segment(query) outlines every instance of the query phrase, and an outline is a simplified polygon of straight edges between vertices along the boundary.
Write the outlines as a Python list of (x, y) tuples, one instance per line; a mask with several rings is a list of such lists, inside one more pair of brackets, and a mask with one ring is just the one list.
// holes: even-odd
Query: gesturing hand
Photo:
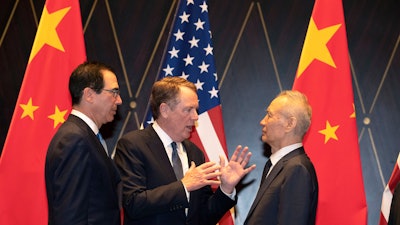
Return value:
[(189, 192), (192, 191), (197, 190), (207, 185), (220, 185), (220, 181), (216, 179), (214, 179), (221, 175), (221, 172), (219, 171), (220, 167), (218, 164), (217, 166), (215, 162), (208, 162), (204, 163), (199, 166), (196, 167), (195, 163), (191, 161), (191, 165), (189, 169), (181, 180), (183, 184)]
[(248, 147), (243, 148), (243, 151), (241, 145), (238, 145), (230, 160), (225, 167), (225, 162), (224, 157), (220, 156), (221, 173), (222, 173), (220, 177), (222, 190), (228, 194), (231, 194), (238, 183), (244, 176), (256, 168), (256, 165), (254, 164), (247, 168), (245, 168), (248, 163), (250, 159), (252, 154), (248, 151)]

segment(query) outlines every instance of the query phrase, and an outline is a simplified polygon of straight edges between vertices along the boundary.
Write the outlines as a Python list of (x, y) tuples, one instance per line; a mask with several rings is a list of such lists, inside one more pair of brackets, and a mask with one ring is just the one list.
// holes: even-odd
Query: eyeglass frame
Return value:
[(120, 90), (118, 88), (110, 89), (103, 89), (105, 88), (101, 89), (102, 90), (112, 93), (113, 97), (116, 98), (120, 95)]

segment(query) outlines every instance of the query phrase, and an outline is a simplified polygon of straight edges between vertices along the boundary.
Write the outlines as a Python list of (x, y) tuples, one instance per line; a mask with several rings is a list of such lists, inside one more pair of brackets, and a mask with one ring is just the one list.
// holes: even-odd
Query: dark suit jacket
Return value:
[(310, 225), (315, 224), (315, 220), (318, 197), (318, 183), (314, 167), (302, 147), (291, 152), (278, 161), (271, 171), (267, 178), (261, 186), (246, 218), (245, 225), (257, 225), (261, 224), (266, 225)]
[(99, 225), (115, 225), (120, 224), (120, 214), (117, 187), (121, 180), (117, 170), (113, 162), (107, 155), (100, 142), (87, 124), (83, 120), (71, 114), (66, 121), (61, 126), (53, 138), (49, 146), (46, 159), (45, 170), (45, 177), (49, 209), (49, 224), (52, 225), (94, 224)]
[[(124, 213), (125, 217), (124, 221), (126, 225), (179, 225), (183, 224), (198, 225), (216, 224), (223, 214), (236, 204), (236, 202), (223, 194), (219, 188), (218, 188), (214, 195), (209, 185), (196, 191), (190, 192), (190, 202), (188, 202), (182, 182), (177, 180), (161, 140), (151, 125), (143, 130), (138, 130), (128, 133), (121, 138), (118, 143), (115, 157), (115, 161), (122, 177), (123, 185), (123, 199)], [(205, 159), (203, 154), (199, 148), (195, 146), (192, 142), (186, 140), (182, 143), (186, 149), (189, 163), (193, 161), (198, 165), (204, 163)], [(187, 217), (185, 213), (185, 208), (189, 208)]]

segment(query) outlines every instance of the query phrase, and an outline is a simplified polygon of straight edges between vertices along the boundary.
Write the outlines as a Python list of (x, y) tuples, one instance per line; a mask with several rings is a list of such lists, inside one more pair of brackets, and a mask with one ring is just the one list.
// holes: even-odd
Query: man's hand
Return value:
[(220, 185), (220, 180), (214, 179), (221, 175), (221, 172), (219, 171), (221, 167), (214, 162), (208, 162), (204, 163), (199, 166), (196, 167), (195, 163), (192, 161), (189, 169), (181, 180), (187, 191), (192, 191), (197, 190), (207, 185)]
[(254, 164), (247, 168), (245, 168), (249, 161), (251, 157), (251, 152), (248, 152), (248, 147), (245, 147), (242, 152), (242, 146), (238, 145), (230, 160), (225, 167), (225, 162), (224, 157), (220, 156), (221, 174), (220, 178), (221, 182), (221, 188), (225, 193), (230, 194), (232, 193), (235, 187), (242, 178), (247, 174), (256, 168), (256, 165)]

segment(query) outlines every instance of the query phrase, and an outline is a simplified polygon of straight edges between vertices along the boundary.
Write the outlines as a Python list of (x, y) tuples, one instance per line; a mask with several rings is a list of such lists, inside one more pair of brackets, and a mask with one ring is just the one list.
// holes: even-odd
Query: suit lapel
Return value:
[(150, 151), (152, 151), (155, 156), (156, 154), (157, 161), (160, 168), (164, 171), (168, 171), (170, 172), (164, 174), (167, 176), (168, 180), (172, 181), (176, 181), (176, 178), (168, 156), (163, 144), (161, 140), (155, 131), (152, 126), (147, 126), (144, 131), (148, 134), (148, 137), (146, 141)]
[(188, 140), (184, 140), (182, 143), (183, 146), (186, 152), (188, 160), (188, 168), (190, 168), (191, 164), (192, 161), (196, 163), (196, 166), (200, 166), (197, 164), (199, 163), (197, 158), (195, 154), (194, 155), (195, 151), (193, 151), (193, 149), (189, 147), (189, 142)]
[(77, 124), (79, 128), (89, 135), (89, 143), (90, 141), (94, 144), (89, 146), (97, 146), (94, 151), (98, 153), (100, 158), (102, 158), (102, 162), (107, 168), (110, 174), (110, 177), (115, 180), (115, 183), (119, 183), (121, 181), (120, 178), (119, 173), (113, 161), (107, 154), (104, 149), (104, 148), (99, 140), (96, 136), (93, 131), (83, 120), (78, 117), (74, 115), (70, 114), (68, 118), (68, 121)]
[(303, 147), (293, 150), (293, 151), (286, 155), (276, 163), (276, 164), (272, 169), (270, 173), (261, 185), (258, 191), (255, 199), (249, 211), (248, 215), (250, 215), (261, 199), (264, 193), (268, 188), (279, 173), (280, 173), (287, 161), (295, 156), (299, 155), (304, 153), (304, 149)]
[(106, 152), (105, 151), (103, 146), (100, 141), (96, 136), (96, 135), (90, 127), (80, 118), (72, 114), (70, 114), (68, 120), (69, 120), (74, 123), (77, 124), (80, 129), (84, 130), (84, 132), (88, 134), (90, 138), (90, 140), (89, 141), (93, 143), (95, 145), (97, 145), (96, 149), (102, 150), (100, 154), (107, 158), (109, 158)]
[(258, 204), (265, 191), (266, 191), (272, 182), (282, 169), (284, 164), (284, 163), (281, 159), (272, 169), (270, 173), (261, 185), (258, 191), (255, 199), (249, 211), (248, 215), (250, 215)]

